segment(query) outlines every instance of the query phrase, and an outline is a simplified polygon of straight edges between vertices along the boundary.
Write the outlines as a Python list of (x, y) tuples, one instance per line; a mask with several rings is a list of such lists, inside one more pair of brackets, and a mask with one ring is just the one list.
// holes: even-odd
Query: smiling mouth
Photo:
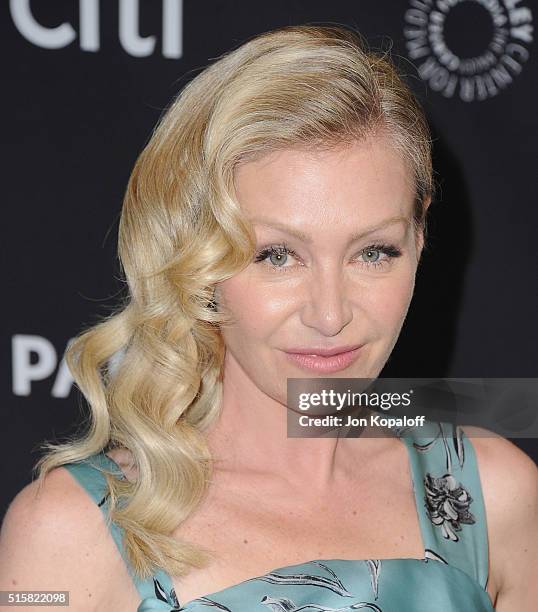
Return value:
[(350, 352), (360, 347), (362, 345), (343, 345), (345, 346), (328, 348), (321, 347), (293, 348), (287, 349), (285, 352), (293, 354), (302, 354), (316, 356), (327, 357), (343, 353)]
[(324, 373), (336, 372), (347, 368), (358, 358), (361, 352), (362, 346), (359, 346), (353, 349), (326, 356), (314, 353), (307, 353), (285, 352), (286, 356), (294, 363), (303, 369)]

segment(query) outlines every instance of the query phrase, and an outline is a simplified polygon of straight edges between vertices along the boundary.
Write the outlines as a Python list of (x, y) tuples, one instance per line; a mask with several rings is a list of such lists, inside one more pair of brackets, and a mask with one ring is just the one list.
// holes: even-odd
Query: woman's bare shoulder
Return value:
[(470, 426), (461, 427), (472, 442), (476, 455), (483, 487), (491, 490), (495, 489), (498, 502), (510, 502), (515, 494), (528, 491), (538, 484), (538, 467), (532, 458), (511, 441), (489, 430), (480, 427)]
[(493, 522), (492, 527), (498, 526), (507, 529), (515, 526), (515, 519), (530, 519), (532, 515), (538, 508), (538, 467), (532, 458), (511, 441), (483, 428), (471, 426), (464, 426), (463, 430), (472, 443), (476, 456), (486, 506), (488, 522)]
[(40, 489), (36, 479), (19, 491), (10, 503), (2, 521), (0, 532), (0, 590), (65, 590), (70, 592), (71, 609), (91, 612), (97, 609), (106, 598), (111, 572), (117, 571), (117, 564), (122, 562), (119, 553), (114, 553), (115, 544), (109, 533), (101, 511), (84, 489), (80, 486), (66, 468), (58, 467), (47, 474)]
[(534, 602), (538, 600), (538, 467), (532, 458), (511, 441), (482, 428), (465, 426), (464, 430), (475, 450), (486, 510), (490, 553), (490, 563), (500, 589), (497, 610), (522, 609), (535, 609), (524, 605), (534, 597)]

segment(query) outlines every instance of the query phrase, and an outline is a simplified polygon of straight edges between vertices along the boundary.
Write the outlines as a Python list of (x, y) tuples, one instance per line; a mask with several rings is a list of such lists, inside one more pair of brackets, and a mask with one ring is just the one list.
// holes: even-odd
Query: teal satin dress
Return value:
[[(490, 612), (494, 609), (486, 590), (488, 578), (488, 543), (485, 510), (474, 446), (462, 430), (447, 423), (428, 422), (422, 427), (393, 429), (407, 448), (418, 516), (424, 549), (424, 558), (372, 559), (353, 560), (331, 559), (318, 559), (277, 568), (262, 576), (258, 576), (187, 602), (182, 602), (180, 593), (176, 593), (169, 575), (161, 570), (143, 581), (135, 577), (129, 565), (122, 543), (122, 529), (112, 522), (109, 527), (141, 597), (137, 612), (206, 612), (213, 611), (236, 612), (349, 612), (357, 610), (384, 612)], [(83, 461), (64, 465), (100, 507), (106, 519), (108, 497), (103, 469), (123, 478), (120, 467), (102, 452)]]

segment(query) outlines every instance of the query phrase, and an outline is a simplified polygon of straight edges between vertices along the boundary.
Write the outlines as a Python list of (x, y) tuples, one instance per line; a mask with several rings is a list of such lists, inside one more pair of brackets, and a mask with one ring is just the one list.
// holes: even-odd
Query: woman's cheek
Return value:
[(228, 285), (223, 283), (220, 293), (220, 302), (223, 307), (228, 307), (235, 321), (235, 326), (250, 336), (263, 335), (263, 328), (288, 309), (291, 298), (284, 296), (277, 296), (268, 288), (253, 287), (251, 283), (238, 283), (227, 280)]
[(391, 328), (399, 328), (408, 310), (413, 294), (415, 277), (413, 271), (389, 279), (389, 277), (386, 282), (378, 285), (370, 303), (373, 316), (379, 321), (384, 323)]

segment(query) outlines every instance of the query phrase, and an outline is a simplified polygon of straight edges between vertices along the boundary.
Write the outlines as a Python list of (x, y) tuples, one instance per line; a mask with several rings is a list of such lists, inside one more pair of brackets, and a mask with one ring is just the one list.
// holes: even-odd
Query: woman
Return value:
[(287, 438), (286, 382), (293, 377), (377, 377), (393, 349), (411, 301), (417, 267), (424, 243), (425, 217), (433, 192), (429, 133), (422, 111), (386, 56), (368, 51), (355, 33), (340, 27), (287, 27), (256, 37), (218, 60), (189, 83), (168, 110), (135, 165), (125, 197), (119, 232), (119, 252), (131, 295), (119, 311), (79, 336), (66, 355), (71, 369), (92, 410), (86, 434), (54, 447), (39, 461), (40, 479), (24, 488), (12, 502), (2, 525), (1, 589), (68, 590), (74, 610), (232, 610), (403, 610), (530, 611), (538, 600), (537, 529), (538, 486), (535, 463), (508, 441), (490, 436), (469, 441), (472, 428), (456, 431), (454, 448), (443, 424), (432, 430), (432, 444), (416, 448), (412, 438), (389, 434), (379, 437)]

